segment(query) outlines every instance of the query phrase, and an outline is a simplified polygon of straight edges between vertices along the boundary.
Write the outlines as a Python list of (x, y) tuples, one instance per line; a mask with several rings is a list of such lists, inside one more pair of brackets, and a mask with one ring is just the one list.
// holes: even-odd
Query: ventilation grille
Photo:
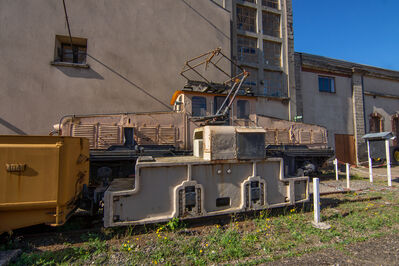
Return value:
[(74, 124), (72, 128), (72, 136), (79, 137), (87, 138), (89, 140), (89, 144), (91, 148), (94, 146), (95, 140), (95, 126), (93, 125), (84, 125)]
[(121, 144), (120, 132), (120, 128), (117, 126), (108, 126), (100, 125), (98, 131), (98, 148), (102, 149), (104, 148), (108, 148), (109, 146)]

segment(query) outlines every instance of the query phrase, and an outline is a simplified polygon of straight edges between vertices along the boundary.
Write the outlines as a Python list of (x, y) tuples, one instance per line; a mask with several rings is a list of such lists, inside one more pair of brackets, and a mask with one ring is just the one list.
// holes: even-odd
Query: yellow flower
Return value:
[(127, 242), (128, 243), (130, 243), (129, 239)]
[(216, 227), (217, 228), (219, 228), (221, 226), (217, 224)]
[(208, 244), (206, 244), (206, 247), (208, 247)]
[(164, 239), (166, 240), (167, 238), (165, 235)]
[(200, 253), (204, 252), (202, 251), (204, 250), (200, 250)]
[(157, 261), (154, 261), (154, 264), (157, 264)]
[(126, 245), (128, 244), (124, 244), (124, 247), (128, 246)]
[(132, 249), (129, 247), (128, 250), (129, 251)]
[(137, 242), (139, 239), (140, 238), (136, 238)]

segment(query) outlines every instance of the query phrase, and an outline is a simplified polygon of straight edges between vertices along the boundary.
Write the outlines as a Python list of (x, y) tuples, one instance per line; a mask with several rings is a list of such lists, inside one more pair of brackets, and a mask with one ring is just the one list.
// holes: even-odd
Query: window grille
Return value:
[(280, 38), (280, 16), (281, 15), (268, 12), (264, 12), (263, 11), (262, 16), (263, 34), (271, 36)]
[(255, 32), (256, 32), (256, 9), (251, 8), (237, 5), (237, 10), (236, 8), (237, 14), (237, 29), (246, 31)]
[(267, 7), (276, 8), (274, 9), (279, 9), (279, 1), (277, 0), (262, 0), (262, 5)]
[(87, 39), (82, 38), (72, 37), (72, 47), (71, 44), (71, 40), (69, 36), (65, 36), (57, 35), (56, 38), (56, 50), (54, 58), (54, 62), (70, 63), (77, 64), (86, 64), (87, 43)]
[(286, 89), (283, 89), (283, 76), (282, 72), (264, 71), (263, 87), (263, 91), (259, 94), (265, 95), (263, 96), (282, 97), (287, 97), (288, 93), (287, 93)]
[(264, 41), (263, 44), (264, 60), (264, 64), (270, 66), (281, 66), (281, 44), (279, 43), (272, 42), (268, 41)]
[(241, 36), (237, 36), (237, 52), (238, 60), (240, 61), (247, 62), (258, 63), (257, 46), (257, 40), (253, 38), (250, 38)]

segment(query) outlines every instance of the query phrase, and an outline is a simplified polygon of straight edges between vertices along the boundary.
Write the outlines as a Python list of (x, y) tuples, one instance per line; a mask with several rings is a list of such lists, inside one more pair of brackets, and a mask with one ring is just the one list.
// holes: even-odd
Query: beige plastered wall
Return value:
[[(375, 112), (381, 115), (383, 119), (384, 131), (392, 131), (392, 127), (391, 120), (392, 116), (399, 112), (399, 81), (370, 77), (365, 76), (364, 79), (365, 103), (366, 129), (369, 133), (370, 125), (370, 115)], [(378, 96), (367, 95), (367, 92), (376, 92), (383, 95), (388, 96), (395, 96), (396, 98)]]
[(301, 90), (303, 102), (303, 122), (306, 123), (314, 124), (326, 127), (328, 132), (328, 142), (330, 147), (335, 147), (334, 134), (354, 134), (353, 127), (352, 102), (352, 97), (351, 78), (347, 77), (328, 75), (330, 77), (334, 77), (335, 81), (335, 93), (321, 92), (319, 91), (318, 76), (323, 74), (302, 71), (300, 80), (301, 84)]
[(89, 69), (54, 66), (50, 64), (54, 57), (55, 35), (68, 35), (62, 1), (46, 0), (25, 1), (21, 0), (1, 0), (0, 7), (0, 134), (47, 134), (63, 115), (70, 114), (133, 112), (168, 110), (170, 98), (176, 89), (181, 89), (185, 81), (179, 74), (185, 60), (220, 46), (226, 54), (230, 57), (230, 12), (207, 0), (86, 0), (66, 0), (72, 36), (86, 38)]

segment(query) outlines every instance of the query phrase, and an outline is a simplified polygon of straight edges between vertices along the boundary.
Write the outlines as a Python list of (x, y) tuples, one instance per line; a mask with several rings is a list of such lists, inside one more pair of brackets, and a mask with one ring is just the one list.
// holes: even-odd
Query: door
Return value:
[(355, 165), (356, 163), (355, 140), (353, 135), (345, 134), (335, 134), (335, 149), (336, 157), (339, 161), (352, 164)]

